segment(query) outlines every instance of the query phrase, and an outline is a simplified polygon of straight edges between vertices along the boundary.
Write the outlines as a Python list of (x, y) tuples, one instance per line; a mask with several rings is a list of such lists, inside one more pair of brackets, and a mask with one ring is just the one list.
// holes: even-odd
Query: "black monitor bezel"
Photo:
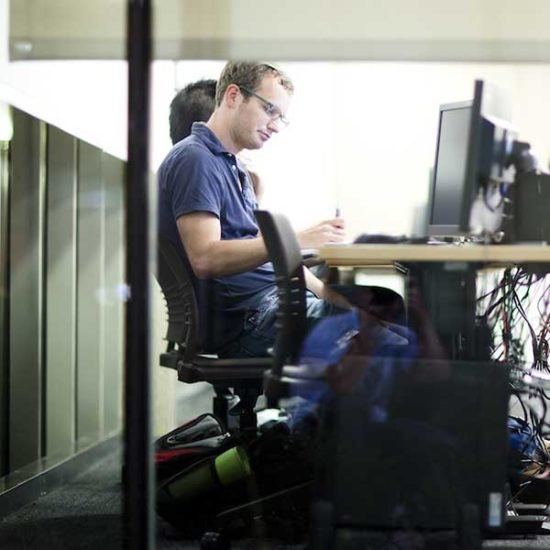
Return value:
[(474, 96), (472, 102), (471, 116), (468, 141), (467, 157), (463, 187), (459, 226), (458, 230), (463, 234), (468, 234), (471, 230), (470, 226), (471, 208), (477, 196), (478, 188), (477, 174), (478, 170), (482, 127), (482, 105), (484, 82), (481, 80), (475, 80), (474, 89)]

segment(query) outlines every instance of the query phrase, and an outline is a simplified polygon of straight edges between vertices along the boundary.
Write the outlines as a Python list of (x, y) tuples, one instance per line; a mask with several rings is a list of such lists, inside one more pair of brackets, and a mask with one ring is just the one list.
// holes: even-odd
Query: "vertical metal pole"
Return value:
[(127, 54), (128, 58), (129, 81), (128, 157), (126, 191), (126, 240), (127, 244), (126, 273), (130, 293), (126, 311), (125, 342), (125, 438), (124, 523), (126, 548), (133, 550), (153, 548), (154, 521), (152, 493), (150, 377), (149, 370), (150, 333), (149, 328), (149, 262), (148, 183), (149, 165), (148, 161), (151, 42), (151, 0), (128, 0)]
[(9, 463), (9, 388), (9, 289), (10, 285), (9, 276), (10, 241), (9, 230), (10, 226), (9, 213), (9, 141), (0, 141), (0, 478), (8, 473)]

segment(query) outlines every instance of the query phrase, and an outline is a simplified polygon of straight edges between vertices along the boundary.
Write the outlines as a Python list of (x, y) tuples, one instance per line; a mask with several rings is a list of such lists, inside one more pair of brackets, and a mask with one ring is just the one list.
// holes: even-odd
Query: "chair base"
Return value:
[(213, 398), (213, 411), (215, 415), (229, 432), (240, 431), (244, 436), (248, 433), (255, 434), (257, 426), (257, 416), (254, 409), (258, 398), (262, 392), (262, 388), (260, 383), (252, 383), (231, 388), (230, 386), (217, 384), (214, 385), (215, 395)]

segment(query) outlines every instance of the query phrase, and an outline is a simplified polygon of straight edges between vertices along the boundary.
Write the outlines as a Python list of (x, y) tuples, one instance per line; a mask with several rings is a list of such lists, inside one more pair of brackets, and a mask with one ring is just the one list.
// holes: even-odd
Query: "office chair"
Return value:
[(300, 348), (307, 331), (306, 304), (306, 289), (303, 268), (304, 264), (300, 248), (293, 229), (285, 216), (263, 210), (256, 210), (255, 214), (265, 243), (274, 268), (278, 290), (279, 306), (277, 316), (277, 335), (272, 366), (264, 374), (264, 393), (269, 407), (277, 407), (279, 399), (295, 395), (300, 395), (302, 391), (309, 391), (312, 387), (325, 382), (316, 375), (311, 376), (307, 366), (297, 365)]
[(199, 313), (192, 278), (173, 243), (164, 237), (160, 237), (158, 244), (157, 278), (167, 305), (168, 325), (166, 337), (168, 343), (166, 351), (160, 355), (160, 365), (177, 370), (178, 380), (190, 384), (202, 381), (208, 382), (214, 387), (213, 412), (222, 422), (227, 430), (231, 427), (231, 415), (235, 412), (233, 395), (238, 396), (239, 427), (241, 431), (253, 431), (256, 427), (256, 416), (254, 409), (258, 396), (262, 393), (262, 379), (264, 371), (272, 365), (272, 359), (268, 357), (248, 358), (220, 358), (202, 353), (199, 342)]
[[(285, 217), (258, 210), (257, 219), (275, 270), (278, 291), (277, 330), (272, 357), (247, 359), (221, 359), (201, 354), (198, 339), (199, 313), (191, 277), (173, 244), (165, 239), (159, 239), (158, 280), (166, 300), (168, 312), (167, 349), (160, 357), (160, 365), (178, 370), (178, 380), (189, 383), (204, 381), (213, 384), (217, 393), (214, 399), (214, 413), (230, 422), (226, 389), (231, 388), (245, 403), (245, 411), (241, 410), (238, 440), (243, 441), (239, 434), (245, 429), (248, 433), (244, 445), (256, 476), (256, 495), (252, 499), (239, 483), (226, 493), (217, 493), (214, 507), (209, 493), (203, 498), (197, 497), (190, 508), (168, 500), (159, 510), (166, 519), (181, 528), (186, 517), (193, 517), (186, 529), (201, 529), (215, 525), (222, 531), (229, 531), (234, 523), (241, 524), (246, 517), (253, 523), (261, 508), (267, 521), (280, 537), (285, 528), (294, 534), (307, 523), (302, 516), (309, 502), (310, 474), (311, 469), (306, 460), (299, 459), (305, 445), (295, 441), (283, 430), (276, 428), (263, 432), (255, 426), (254, 403), (261, 390), (264, 373), (271, 370), (282, 373), (282, 367), (296, 359), (306, 329), (305, 286), (300, 250), (293, 231)], [(173, 485), (184, 484), (186, 477), (183, 471)], [(200, 512), (204, 512), (204, 518), (199, 518)]]

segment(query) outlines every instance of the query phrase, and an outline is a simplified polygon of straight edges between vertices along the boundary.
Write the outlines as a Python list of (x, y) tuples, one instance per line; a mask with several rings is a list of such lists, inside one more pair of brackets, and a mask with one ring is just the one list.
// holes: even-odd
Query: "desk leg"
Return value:
[[(417, 264), (409, 266), (409, 284), (414, 285), (418, 288), (421, 302), (428, 314), (430, 320), (442, 343), (448, 351), (449, 358), (455, 360), (488, 360), (490, 356), (490, 337), (487, 328), (479, 325), (476, 320), (476, 279), (478, 266), (470, 263), (449, 262), (447, 263), (437, 263)], [(414, 329), (414, 316), (411, 315), (411, 324)]]

